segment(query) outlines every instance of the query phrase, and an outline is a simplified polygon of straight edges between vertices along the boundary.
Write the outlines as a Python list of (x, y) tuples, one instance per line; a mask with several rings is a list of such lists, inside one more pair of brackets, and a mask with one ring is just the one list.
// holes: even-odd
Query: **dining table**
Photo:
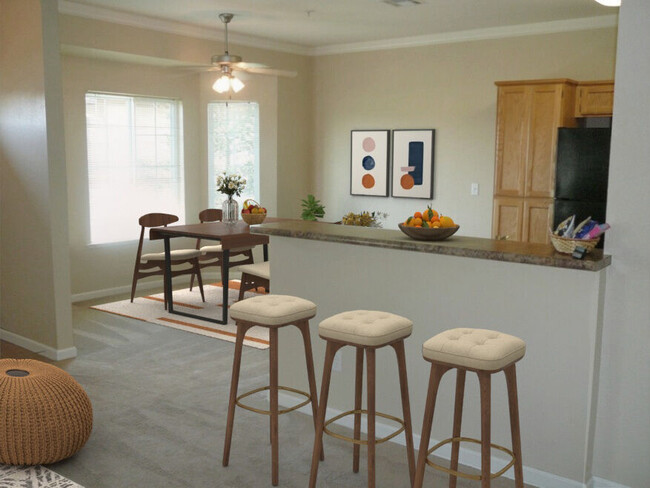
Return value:
[[(263, 245), (263, 260), (268, 262), (268, 251), (269, 235), (251, 234), (249, 225), (243, 221), (238, 221), (233, 223), (215, 222), (208, 222), (196, 224), (180, 225), (150, 228), (150, 240), (164, 239), (165, 267), (165, 289), (169, 291), (168, 312), (174, 314), (181, 315), (220, 324), (226, 324), (228, 319), (229, 277), (229, 261), (231, 249)], [(181, 237), (219, 241), (222, 248), (223, 274), (221, 278), (223, 290), (222, 311), (222, 319), (206, 317), (174, 309), (171, 269), (171, 239)], [(276, 219), (267, 219), (271, 221)]]

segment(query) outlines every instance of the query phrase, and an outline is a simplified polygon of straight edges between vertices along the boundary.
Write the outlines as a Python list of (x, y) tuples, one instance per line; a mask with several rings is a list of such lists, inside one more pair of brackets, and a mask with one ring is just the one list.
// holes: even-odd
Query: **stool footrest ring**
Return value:
[[(450, 469), (439, 465), (428, 459), (428, 456), (436, 450), (444, 445), (454, 442), (469, 442), (481, 445), (481, 441), (477, 439), (462, 437), (456, 437), (443, 440), (428, 450), (427, 455), (426, 463), (430, 466), (436, 469), (452, 475), (468, 479), (477, 480), (482, 480), (482, 475), (473, 475)], [(508, 469), (514, 465), (515, 461), (515, 456), (512, 451), (502, 446), (494, 444), (490, 444), (491, 448), (499, 450), (506, 453), (511, 457), (511, 461), (499, 471), (490, 474), (490, 480), (500, 476), (505, 473)]]
[[(264, 387), (260, 387), (240, 395), (235, 399), (235, 404), (240, 407), (253, 412), (265, 415), (271, 415), (271, 411), (256, 408), (245, 404), (241, 402), (242, 399), (262, 391), (270, 390), (270, 386), (266, 386)], [(278, 390), (282, 390), (292, 392), (306, 397), (306, 400), (294, 406), (278, 410), (278, 414), (284, 414), (298, 409), (310, 403), (311, 401), (311, 395), (303, 391), (288, 387), (282, 386), (278, 386)]]
[[(363, 445), (367, 445), (368, 441), (366, 440), (356, 439), (330, 431), (327, 427), (332, 423), (346, 416), (357, 414), (367, 414), (368, 410), (351, 410), (342, 413), (332, 418), (325, 422), (323, 430), (326, 434), (339, 439), (356, 444)], [(399, 418), (386, 414), (378, 412), (374, 412), (376, 416), (391, 420), (397, 423), (401, 426), (396, 431), (385, 437), (376, 439), (374, 444), (380, 444), (389, 440), (396, 436), (405, 430), (405, 424), (403, 420)]]

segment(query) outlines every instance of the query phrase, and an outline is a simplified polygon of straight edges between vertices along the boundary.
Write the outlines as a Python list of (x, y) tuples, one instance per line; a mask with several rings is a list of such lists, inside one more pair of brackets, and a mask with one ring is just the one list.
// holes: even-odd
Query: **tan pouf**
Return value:
[[(354, 310), (340, 313), (323, 320), (319, 325), (319, 336), (327, 341), (319, 410), (316, 419), (316, 434), (312, 456), (309, 488), (315, 488), (317, 480), (323, 433), (354, 444), (353, 451), (353, 472), (359, 472), (361, 444), (367, 447), (367, 458), (368, 488), (374, 488), (376, 481), (376, 461), (375, 450), (376, 446), (404, 432), (410, 481), (413, 481), (415, 472), (414, 451), (404, 343), (405, 339), (411, 335), (413, 324), (411, 320), (389, 312), (366, 310)], [(356, 348), (354, 409), (342, 413), (325, 421), (333, 362), (337, 351), (344, 346), (352, 346)], [(379, 412), (376, 408), (376, 350), (386, 346), (392, 347), (396, 353), (403, 418), (399, 418)], [(354, 428), (352, 438), (327, 429), (329, 425), (346, 416), (354, 416)], [(393, 433), (381, 438), (376, 437), (375, 428), (376, 416), (392, 421), (399, 426)], [(364, 355), (367, 363), (367, 408), (362, 410), (362, 392)], [(367, 415), (367, 440), (361, 439), (361, 418), (363, 414)], [(384, 367), (379, 371), (379, 375), (383, 374)]]
[[(423, 486), (426, 465), (450, 474), (450, 486), (456, 486), (457, 477), (480, 480), (482, 488), (489, 488), (492, 479), (504, 474), (509, 468), (513, 467), (516, 488), (524, 488), (516, 375), (516, 362), (523, 358), (526, 350), (526, 343), (518, 337), (487, 329), (455, 328), (435, 335), (423, 344), (422, 352), (424, 359), (431, 363), (431, 369), (415, 479), (412, 487), (419, 488)], [(451, 369), (457, 370), (453, 430), (452, 437), (444, 440), (429, 449), (429, 442), (438, 389), (442, 376)], [(491, 375), (504, 371), (507, 386), (512, 445), (511, 449), (491, 443)], [(477, 373), (480, 386), (481, 438), (477, 439), (461, 436), (462, 415), (466, 375), (467, 371)], [(460, 444), (468, 442), (481, 445), (481, 475), (470, 474), (459, 470), (459, 456)], [(449, 467), (439, 465), (427, 456), (446, 444), (451, 444), (451, 461)], [(495, 473), (491, 471), (491, 449), (497, 449), (511, 457), (510, 462)]]
[(89, 438), (92, 428), (93, 417), (91, 403), (85, 391), (73, 377), (59, 368), (36, 360), (22, 359), (0, 359), (0, 440), (0, 463), (18, 465), (50, 464), (69, 457), (79, 451)]

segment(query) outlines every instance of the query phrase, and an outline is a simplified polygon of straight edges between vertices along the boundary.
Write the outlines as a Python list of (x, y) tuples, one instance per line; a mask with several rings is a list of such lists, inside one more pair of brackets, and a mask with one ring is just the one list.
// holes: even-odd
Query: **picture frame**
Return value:
[(396, 197), (426, 199), (433, 199), (434, 167), (435, 129), (400, 129), (392, 131), (392, 185), (391, 196)]
[(389, 193), (389, 178), (390, 130), (351, 130), (350, 166), (350, 195), (381, 196), (387, 197)]

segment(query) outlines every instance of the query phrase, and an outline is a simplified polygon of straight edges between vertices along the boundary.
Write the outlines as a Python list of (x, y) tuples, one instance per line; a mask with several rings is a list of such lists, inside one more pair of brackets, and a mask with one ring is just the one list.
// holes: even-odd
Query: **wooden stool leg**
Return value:
[(423, 424), (421, 432), (421, 440), (418, 455), (418, 460), (413, 488), (422, 488), (426, 463), (427, 454), (434, 412), (437, 393), (442, 376), (451, 368), (433, 363), (432, 363), (428, 388)]
[(230, 450), (233, 428), (239, 377), (244, 337), (249, 326), (241, 324), (237, 324), (237, 332), (233, 364), (228, 412), (226, 433), (225, 438), (222, 465), (228, 467)]
[(368, 424), (367, 429), (368, 434), (367, 439), (368, 488), (375, 488), (375, 443), (376, 439), (375, 430), (375, 381), (376, 377), (375, 364), (375, 348), (369, 348), (366, 350), (367, 370), (367, 408), (368, 412), (367, 417)]
[[(356, 347), (356, 354), (355, 379), (355, 400), (354, 407), (355, 411), (360, 411), (362, 407), (362, 391), (364, 351), (364, 347)], [(358, 474), (359, 468), (360, 445), (355, 443), (353, 446), (353, 472)], [(354, 418), (354, 440), (360, 440), (361, 422), (361, 413), (355, 413)]]
[(279, 463), (278, 440), (279, 435), (278, 430), (278, 330), (275, 326), (270, 329), (270, 409), (270, 417), (272, 457), (272, 485), (277, 486), (279, 482)]
[(514, 472), (515, 478), (515, 484), (516, 488), (524, 488), (523, 476), (520, 431), (516, 372), (515, 364), (513, 364), (506, 368), (505, 371), (508, 393), (509, 408), (511, 429), (512, 445), (512, 449), (515, 456)]
[[(205, 302), (205, 298), (201, 273), (199, 261), (197, 257), (194, 264), (196, 277), (197, 277), (197, 280), (200, 291), (202, 302)], [(193, 274), (192, 277), (194, 276)]]
[[(461, 429), (464, 395), (466, 374), (466, 370), (462, 369), (457, 369), (455, 403), (452, 438), (459, 438), (461, 434)], [(458, 462), (460, 442), (452, 442), (452, 449), (450, 469), (454, 471), (458, 471)], [(449, 488), (456, 488), (457, 482), (457, 476), (450, 474), (449, 484)]]
[(491, 434), (491, 375), (489, 372), (481, 371), (476, 374), (478, 374), (480, 389), (481, 417), (481, 488), (490, 488), (491, 462), (490, 452)]
[[(314, 426), (316, 427), (316, 421), (318, 410), (317, 387), (316, 388), (315, 375), (313, 361), (313, 356), (310, 337), (309, 322), (307, 321), (301, 321), (297, 326), (300, 330), (302, 334), (304, 344), (308, 381), (310, 394), (312, 401), (311, 401)], [(321, 446), (320, 461), (324, 460), (324, 450), (322, 444)]]
[(411, 485), (413, 485), (415, 473), (414, 447), (413, 443), (412, 424), (410, 409), (410, 405), (404, 344), (403, 340), (393, 344), (397, 358), (401, 395), (403, 418), (405, 425), (405, 432), (407, 455)]
[(316, 428), (309, 484), (309, 488), (315, 488), (316, 484), (323, 433), (329, 388), (331, 377), (332, 364), (337, 350), (341, 348), (343, 344), (336, 344), (328, 340), (327, 342), (321, 387), (320, 402), (318, 408), (318, 413), (316, 421)]

